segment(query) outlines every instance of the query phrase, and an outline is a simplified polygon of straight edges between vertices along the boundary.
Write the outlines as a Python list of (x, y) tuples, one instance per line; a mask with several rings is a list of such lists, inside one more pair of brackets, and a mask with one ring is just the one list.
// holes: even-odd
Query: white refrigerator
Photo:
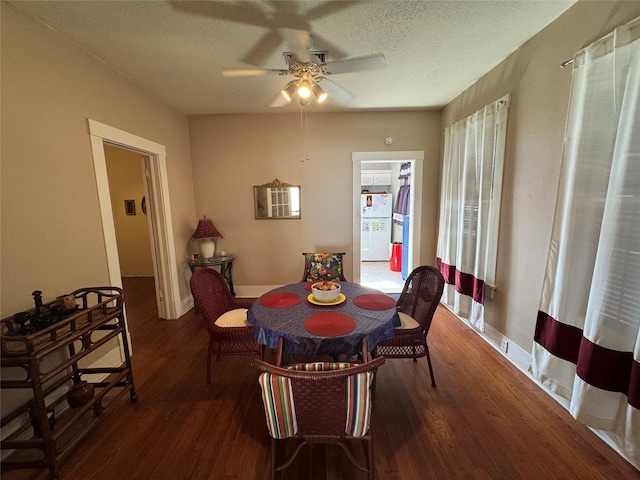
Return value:
[(390, 257), (390, 249), (392, 222), (392, 194), (387, 194), (363, 193), (361, 196), (361, 261), (389, 261)]

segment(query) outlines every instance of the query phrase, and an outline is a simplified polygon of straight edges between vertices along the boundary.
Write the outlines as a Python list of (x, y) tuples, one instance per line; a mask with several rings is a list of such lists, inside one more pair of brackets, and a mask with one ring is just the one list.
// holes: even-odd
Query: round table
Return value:
[[(350, 356), (361, 353), (361, 338), (366, 337), (369, 350), (381, 341), (393, 338), (393, 328), (400, 326), (400, 320), (395, 307), (395, 300), (380, 291), (349, 282), (340, 282), (341, 292), (346, 298), (344, 302), (338, 305), (317, 305), (309, 302), (310, 284), (302, 282), (288, 285), (270, 291), (254, 301), (247, 314), (248, 322), (255, 326), (255, 341), (270, 348), (277, 348), (279, 336), (284, 338), (284, 352), (312, 357), (327, 355), (335, 356), (342, 354)], [(328, 322), (326, 335), (314, 333), (324, 320)], [(332, 324), (336, 320), (346, 323)]]

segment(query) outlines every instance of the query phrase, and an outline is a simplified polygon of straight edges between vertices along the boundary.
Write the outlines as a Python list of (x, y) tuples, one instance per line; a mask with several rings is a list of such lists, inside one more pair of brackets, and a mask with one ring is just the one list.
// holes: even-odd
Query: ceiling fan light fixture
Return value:
[(288, 85), (282, 90), (281, 91), (282, 96), (288, 101), (286, 102), (290, 102), (295, 92), (296, 88), (296, 87), (295, 83), (291, 83)]
[(306, 80), (302, 80), (304, 81), (301, 81), (298, 87), (297, 92), (298, 96), (303, 99), (308, 99), (311, 95), (312, 91), (312, 87), (310, 83)]
[(314, 84), (312, 89), (318, 103), (323, 103), (328, 97), (328, 93), (317, 84)]

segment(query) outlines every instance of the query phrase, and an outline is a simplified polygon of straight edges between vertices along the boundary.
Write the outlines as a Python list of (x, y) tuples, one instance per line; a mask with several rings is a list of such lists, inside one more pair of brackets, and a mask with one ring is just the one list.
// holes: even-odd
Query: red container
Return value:
[(394, 242), (392, 245), (392, 250), (390, 262), (390, 269), (397, 272), (401, 271), (402, 257), (402, 243), (398, 242)]

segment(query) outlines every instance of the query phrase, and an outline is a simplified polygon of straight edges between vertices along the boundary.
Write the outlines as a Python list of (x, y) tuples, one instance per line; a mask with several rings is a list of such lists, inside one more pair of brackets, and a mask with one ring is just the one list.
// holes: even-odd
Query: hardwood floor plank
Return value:
[[(640, 479), (639, 473), (485, 342), (443, 308), (438, 310), (428, 339), (438, 387), (432, 389), (426, 361), (390, 359), (378, 370), (373, 422), (375, 467), (377, 480), (465, 479), (491, 480), (588, 479), (593, 480)], [(126, 396), (118, 400), (120, 407), (105, 413), (101, 421), (62, 467), (60, 480), (149, 480), (269, 480), (269, 442), (257, 378), (249, 356), (224, 357), (212, 363), (212, 384), (205, 385), (207, 336), (198, 316), (193, 311), (176, 321), (161, 321), (157, 317), (153, 279), (125, 279), (126, 306), (133, 347), (133, 365), (138, 401), (132, 404)], [(279, 476), (279, 480), (364, 480), (366, 475), (354, 469), (339, 448), (316, 445), (302, 450), (297, 460)], [(47, 479), (45, 470), (2, 471), (3, 480)], [(272, 359), (273, 351), (267, 351), (267, 360)]]

